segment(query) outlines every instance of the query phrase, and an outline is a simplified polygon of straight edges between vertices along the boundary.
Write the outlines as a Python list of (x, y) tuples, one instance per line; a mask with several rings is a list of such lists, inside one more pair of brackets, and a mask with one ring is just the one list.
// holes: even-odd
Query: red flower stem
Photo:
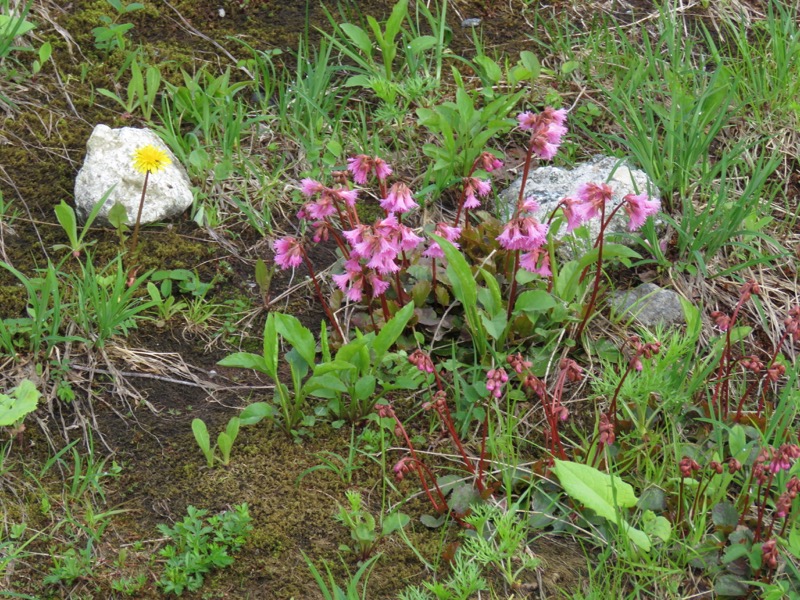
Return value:
[[(459, 200), (458, 205), (456, 216), (454, 222), (454, 227), (458, 227), (460, 217), (466, 197), (466, 181), (463, 181), (462, 192)], [(472, 177), (477, 167), (479, 158), (474, 161), (472, 166), (467, 177), (468, 178)], [(465, 213), (465, 224), (468, 228), (469, 223), (468, 222), (467, 214)]]
[(712, 406), (715, 402), (719, 408), (721, 418), (726, 418), (728, 413), (727, 401), (723, 407), (723, 394), (727, 398), (727, 394), (724, 394), (722, 386), (724, 381), (727, 389), (727, 382), (730, 376), (731, 337), (731, 331), (734, 325), (740, 309), (744, 302), (744, 298), (740, 297), (731, 317), (726, 333), (726, 340), (717, 370), (717, 381), (712, 398)]
[(532, 134), (528, 146), (523, 171), (518, 199), (513, 218), (517, 218), (522, 207), (524, 196), (524, 192), (528, 178), (533, 155), (533, 149), (534, 137)]
[(380, 295), (381, 304), (385, 322), (389, 321), (391, 317), (388, 309), (388, 305), (385, 297), (385, 293)]
[(511, 275), (511, 286), (509, 294), (509, 299), (507, 309), (507, 322), (511, 319), (516, 298), (517, 284), (516, 276), (519, 269), (520, 257), (520, 250), (516, 250), (514, 254), (514, 266)]
[(614, 392), (608, 414), (609, 417), (613, 416), (614, 426), (616, 430), (618, 424), (617, 417), (617, 399), (622, 386), (632, 369), (632, 364), (642, 355), (642, 351), (637, 351), (633, 359), (629, 362), (626, 370), (620, 380)]
[(761, 540), (761, 532), (767, 501), (767, 496), (776, 473), (770, 473), (769, 479), (764, 489), (764, 497), (760, 504), (758, 512), (758, 517), (755, 534), (754, 542), (757, 542)]
[(437, 502), (433, 498), (431, 494), (425, 478), (421, 473), (422, 468), (429, 474), (434, 485), (442, 501), (445, 508), (447, 507), (446, 500), (437, 483), (436, 479), (427, 467), (419, 458), (405, 428), (402, 423), (394, 412), (391, 413), (394, 418), (397, 425), (397, 429), (400, 431), (413, 460), (419, 469), (418, 473), (423, 487), (430, 501), (437, 511), (442, 510)]
[(602, 272), (602, 257), (605, 227), (607, 223), (605, 220), (605, 202), (601, 206), (601, 221), (602, 225), (598, 237), (599, 242), (598, 247), (598, 255), (595, 280), (591, 297), (589, 302), (585, 309), (583, 318), (579, 326), (575, 337), (576, 341), (580, 340), (581, 335), (592, 313), (597, 298)]
[(431, 257), (431, 265), (432, 287), (432, 291), (435, 292), (437, 284), (436, 257)]
[[(741, 417), (741, 412), (745, 401), (754, 390), (758, 383), (765, 378), (760, 378), (752, 382), (748, 388), (747, 388), (738, 405), (735, 420), (738, 421)], [(765, 373), (772, 367), (776, 359), (785, 340), (789, 334), (789, 332), (785, 331), (776, 346), (773, 354), (765, 369)], [(758, 413), (760, 417), (760, 407)]]
[(318, 297), (325, 313), (332, 325), (336, 330), (343, 343), (345, 341), (345, 337), (328, 304), (325, 299), (319, 286), (313, 266), (304, 248), (301, 246), (303, 257), (316, 291)]

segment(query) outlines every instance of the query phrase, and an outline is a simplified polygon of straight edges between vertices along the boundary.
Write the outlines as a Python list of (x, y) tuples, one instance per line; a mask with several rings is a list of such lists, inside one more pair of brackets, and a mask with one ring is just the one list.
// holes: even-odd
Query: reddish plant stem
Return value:
[[(730, 342), (731, 331), (734, 326), (739, 311), (744, 302), (744, 298), (740, 297), (731, 317), (726, 333), (726, 339), (717, 372), (717, 381), (712, 398), (712, 405), (716, 403), (719, 408), (721, 418), (726, 418), (728, 413), (727, 398), (728, 400), (728, 387), (727, 383), (730, 375), (731, 340)], [(723, 383), (726, 383), (723, 389)]]
[(589, 302), (585, 309), (583, 318), (575, 335), (575, 340), (579, 341), (582, 333), (592, 313), (597, 298), (602, 272), (602, 259), (605, 225), (605, 204), (601, 204), (601, 229), (598, 236), (598, 255), (595, 280), (591, 297)]
[(609, 418), (613, 417), (613, 422), (616, 430), (618, 424), (617, 415), (617, 404), (618, 396), (627, 377), (632, 370), (634, 362), (642, 355), (642, 351), (637, 351), (635, 354), (633, 359), (629, 362), (626, 370), (620, 380), (614, 391), (611, 404), (609, 408), (608, 415)]
[(756, 529), (754, 537), (754, 542), (759, 542), (761, 539), (761, 532), (763, 523), (763, 519), (766, 508), (768, 494), (775, 475), (774, 473), (770, 473), (766, 486), (763, 487), (764, 494), (763, 495), (763, 499), (760, 498), (761, 487), (756, 500), (760, 500)]
[(509, 299), (507, 309), (507, 322), (511, 319), (516, 298), (517, 284), (516, 276), (519, 269), (520, 255), (520, 250), (516, 250), (514, 254), (514, 266), (511, 275), (511, 286), (509, 294)]
[(302, 248), (304, 261), (308, 269), (318, 297), (322, 305), (322, 307), (326, 315), (338, 334), (342, 342), (345, 342), (345, 337), (327, 302), (326, 301), (319, 286), (313, 266), (304, 248)]
[[(743, 407), (745, 401), (754, 390), (758, 383), (766, 377), (755, 380), (748, 386), (737, 407), (737, 411), (734, 420), (738, 421), (741, 417), (741, 414)], [(789, 331), (785, 331), (777, 344), (769, 362), (765, 368), (765, 372), (768, 372), (773, 365), (787, 336), (789, 335)], [(761, 408), (761, 404), (760, 402), (758, 414), (760, 417)]]
[(480, 457), (478, 465), (477, 486), (479, 490), (483, 489), (482, 477), (483, 477), (484, 466), (487, 435), (488, 435), (488, 411), (487, 409), (484, 419), (482, 429), (482, 437)]

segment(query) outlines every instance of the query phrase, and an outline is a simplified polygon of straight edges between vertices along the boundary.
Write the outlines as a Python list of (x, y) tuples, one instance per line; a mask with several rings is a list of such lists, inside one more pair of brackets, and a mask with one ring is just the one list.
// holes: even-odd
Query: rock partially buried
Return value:
[(624, 318), (634, 317), (638, 322), (647, 327), (653, 327), (658, 325), (669, 326), (681, 325), (686, 322), (680, 295), (671, 290), (664, 289), (652, 283), (645, 283), (631, 290), (618, 292), (612, 296), (610, 302), (613, 310)]
[(125, 128), (113, 129), (100, 123), (94, 129), (87, 143), (87, 155), (75, 181), (75, 203), (78, 216), (84, 221), (96, 204), (110, 188), (114, 188), (98, 215), (96, 223), (109, 225), (107, 215), (115, 202), (119, 202), (125, 207), (130, 225), (135, 222), (141, 196), (145, 175), (135, 171), (133, 164), (133, 154), (137, 149), (147, 145), (152, 145), (165, 151), (172, 163), (149, 177), (147, 191), (141, 219), (141, 223), (151, 223), (163, 220), (181, 213), (192, 205), (193, 197), (188, 176), (171, 152), (154, 132), (148, 129)]
[[(613, 157), (598, 156), (587, 162), (582, 163), (571, 169), (546, 166), (531, 170), (525, 188), (524, 197), (533, 196), (541, 206), (540, 211), (534, 215), (544, 223), (563, 197), (574, 197), (579, 185), (586, 183), (602, 183), (607, 182), (614, 192), (609, 206), (614, 207), (628, 194), (647, 192), (653, 199), (657, 198), (659, 193), (656, 187), (643, 171), (629, 167), (624, 160)], [(521, 177), (498, 195), (498, 206), (500, 214), (510, 218), (517, 201), (521, 182)], [(628, 219), (624, 210), (620, 210), (612, 220), (607, 230), (607, 235), (628, 232)], [(599, 233), (600, 227), (599, 219), (593, 219), (586, 223), (593, 245)], [(562, 238), (566, 233), (563, 226), (557, 237)]]

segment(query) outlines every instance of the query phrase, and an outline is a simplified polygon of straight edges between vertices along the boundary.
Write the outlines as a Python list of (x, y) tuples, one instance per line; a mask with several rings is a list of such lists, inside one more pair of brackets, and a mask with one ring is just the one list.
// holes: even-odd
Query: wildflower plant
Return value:
[(144, 178), (141, 196), (131, 242), (131, 252), (135, 254), (138, 244), (138, 235), (148, 182), (151, 174), (157, 173), (170, 164), (171, 160), (166, 151), (153, 145), (146, 145), (135, 150), (132, 157), (132, 165), (135, 171), (144, 174)]

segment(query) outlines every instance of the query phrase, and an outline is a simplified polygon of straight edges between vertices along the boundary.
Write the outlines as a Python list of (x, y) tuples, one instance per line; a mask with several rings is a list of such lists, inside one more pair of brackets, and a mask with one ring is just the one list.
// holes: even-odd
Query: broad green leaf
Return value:
[(0, 426), (12, 426), (21, 420), (28, 414), (32, 412), (36, 409), (38, 401), (41, 395), (34, 383), (29, 380), (25, 379), (8, 395), (4, 394), (0, 394)]
[(651, 537), (656, 537), (665, 542), (669, 541), (672, 531), (672, 526), (669, 520), (662, 516), (657, 516), (651, 511), (644, 511), (642, 519), (644, 532)]
[(407, 514), (399, 512), (393, 512), (384, 519), (382, 529), (382, 536), (386, 536), (406, 526), (409, 522), (410, 518)]
[(232, 417), (229, 421), (226, 428), (226, 434), (231, 438), (232, 442), (235, 441), (238, 435), (241, 423), (239, 417)]
[(271, 374), (266, 365), (263, 357), (255, 354), (243, 352), (239, 352), (230, 355), (220, 360), (217, 364), (221, 366), (256, 370), (266, 374)]
[(357, 47), (361, 51), (370, 58), (372, 52), (372, 41), (367, 33), (360, 27), (356, 25), (348, 23), (344, 23), (339, 26), (343, 31)]
[(612, 476), (587, 465), (556, 459), (553, 471), (558, 477), (561, 484), (568, 495), (599, 515), (618, 525), (620, 529), (637, 546), (647, 552), (651, 547), (650, 540), (646, 533), (631, 526), (618, 512), (618, 508), (629, 508), (636, 505), (637, 500), (632, 487), (617, 476)]
[(23, 19), (2, 14), (0, 14), (0, 32), (5, 37), (7, 36), (11, 38), (24, 35), (37, 27), (35, 24)]
[(316, 343), (313, 335), (310, 330), (303, 326), (297, 318), (289, 315), (279, 313), (275, 315), (276, 328), (279, 334), (286, 339), (306, 362), (309, 367), (313, 367), (315, 363), (316, 347)]
[(374, 341), (372, 345), (376, 358), (376, 364), (380, 364), (385, 354), (402, 333), (411, 317), (413, 316), (414, 304), (410, 302), (395, 314), (381, 329)]
[(218, 434), (217, 445), (223, 457), (223, 464), (228, 464), (230, 455), (234, 441), (226, 432), (221, 432)]
[(366, 375), (358, 380), (355, 385), (355, 395), (357, 400), (364, 401), (374, 394), (377, 381), (375, 377), (371, 375)]
[(514, 312), (542, 312), (548, 310), (556, 305), (556, 300), (551, 294), (543, 290), (529, 290), (520, 294), (515, 304)]
[(210, 451), (210, 439), (206, 424), (201, 419), (195, 418), (192, 422), (192, 430), (195, 438), (199, 446), (206, 456)]
[(541, 70), (541, 65), (539, 60), (536, 55), (529, 51), (524, 51), (520, 53), (520, 59), (522, 64), (530, 73), (530, 79), (536, 79), (539, 77)]
[(274, 418), (276, 411), (274, 407), (264, 402), (256, 402), (248, 406), (240, 413), (239, 417), (240, 425), (254, 425), (266, 418)]
[(491, 318), (483, 311), (479, 312), (482, 324), (486, 332), (495, 340), (499, 340), (502, 336), (505, 330), (507, 323), (505, 312), (501, 311), (496, 314)]

